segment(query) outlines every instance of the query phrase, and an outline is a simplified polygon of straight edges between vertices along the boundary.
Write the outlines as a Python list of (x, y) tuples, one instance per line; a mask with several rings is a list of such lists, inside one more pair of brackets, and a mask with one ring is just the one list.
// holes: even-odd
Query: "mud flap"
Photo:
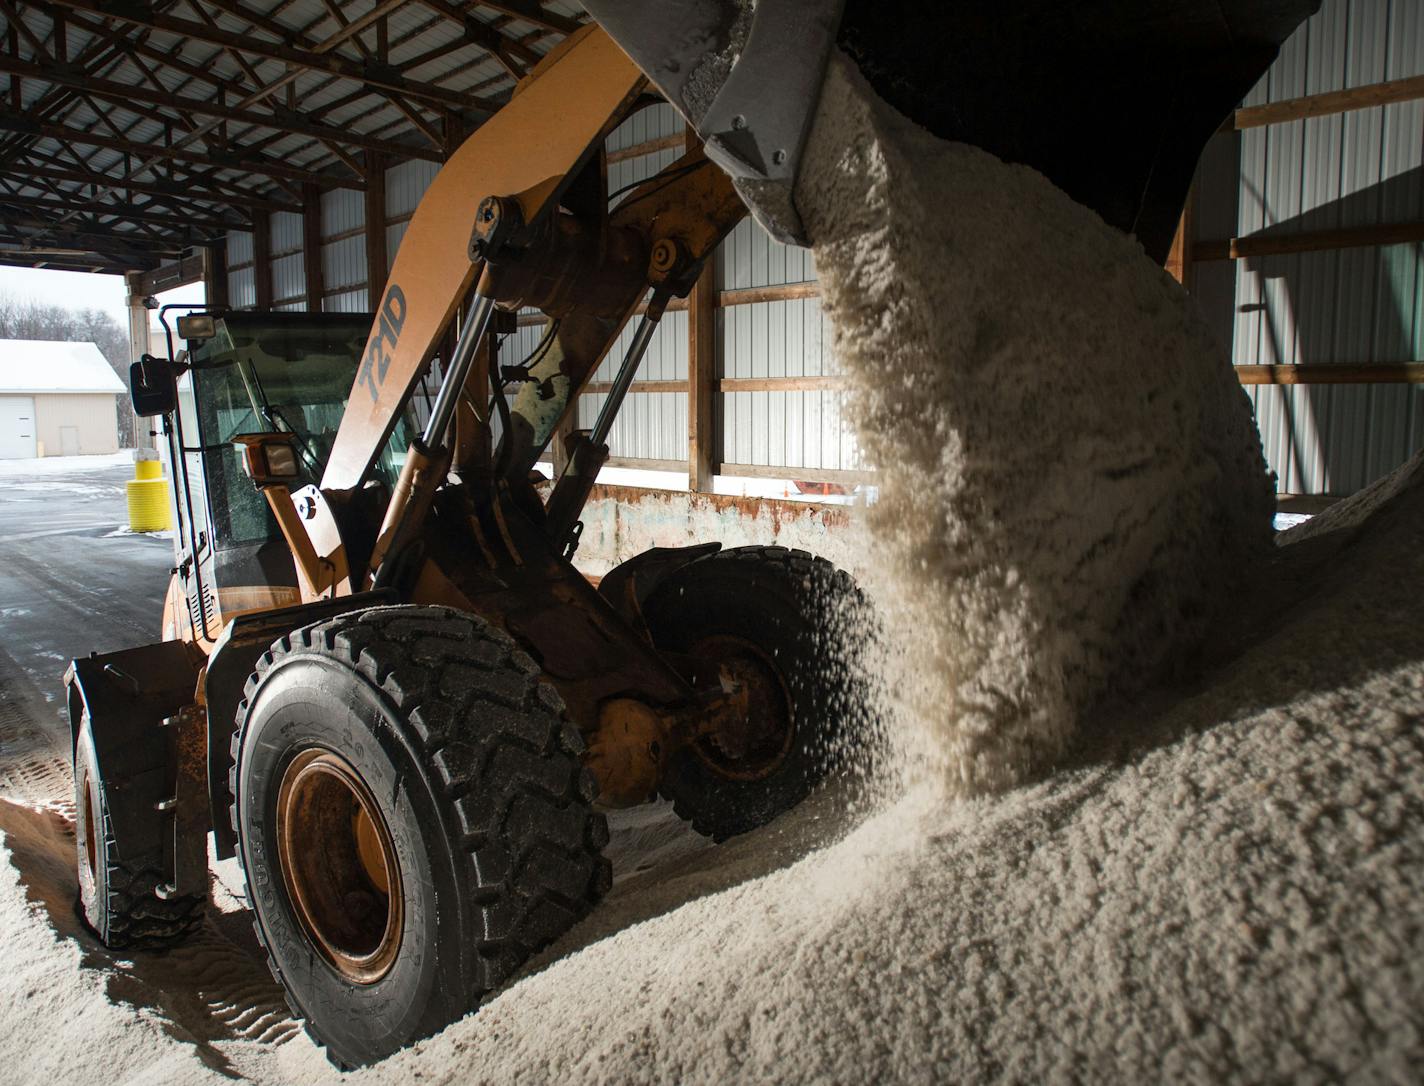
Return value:
[(73, 660), (65, 676), (72, 740), (76, 745), (87, 717), (99, 774), (104, 784), (117, 859), (136, 864), (144, 856), (162, 855), (167, 874), (167, 891), (176, 893), (180, 870), (187, 893), (205, 894), (207, 808), (200, 794), (180, 780), (185, 764), (191, 773), (201, 763), (192, 756), (193, 743), (201, 743), (202, 735), (191, 727), (192, 710), (203, 657), (184, 642), (170, 641)]
[(721, 549), (722, 543), (714, 542), (680, 548), (654, 547), (620, 564), (601, 578), (598, 589), (600, 595), (641, 635), (651, 644), (652, 640), (642, 614), (641, 605), (663, 579), (695, 560), (717, 552)]

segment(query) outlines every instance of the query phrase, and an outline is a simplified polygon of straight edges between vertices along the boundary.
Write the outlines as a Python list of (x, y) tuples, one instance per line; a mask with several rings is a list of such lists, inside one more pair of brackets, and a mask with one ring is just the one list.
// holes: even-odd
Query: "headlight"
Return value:
[(294, 448), (287, 444), (270, 443), (266, 447), (268, 474), (275, 477), (296, 477), (299, 473), (299, 469)]

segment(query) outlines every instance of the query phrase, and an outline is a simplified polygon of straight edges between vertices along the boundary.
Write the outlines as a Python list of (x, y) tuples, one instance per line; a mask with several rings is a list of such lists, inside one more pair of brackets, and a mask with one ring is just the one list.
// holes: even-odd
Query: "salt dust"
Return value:
[[(358, 1083), (849, 1081), (1410, 1081), (1424, 1054), (1424, 759), (1424, 457), (1271, 545), (1269, 490), (1239, 389), (1223, 378), (1188, 307), (1133, 247), (1027, 172), (930, 139), (888, 113), (838, 61), (808, 155), (817, 184), (803, 198), (842, 352), (861, 397), (861, 440), (886, 477), (872, 523), (885, 571), (874, 586), (891, 615), (913, 617), (895, 724), (920, 771), (857, 825), (831, 788), (765, 829), (710, 850), (664, 842), (650, 820), (628, 840), (659, 866), (622, 877), (607, 902), (478, 1013), (347, 1081)], [(202, 1081), (219, 1071), (269, 1083), (337, 1080), (308, 1041), (198, 1043), (174, 1061), (201, 1021), (101, 1004), (98, 979), (115, 967), (76, 937), (55, 938), (6, 865), (0, 863), (0, 936), (32, 981), (0, 976), (9, 1015), (0, 1060), (32, 1080), (91, 1069), (83, 1043), (116, 1050), (109, 1078)], [(32, 895), (43, 884), (11, 818), (0, 819)], [(1059, 772), (1011, 787), (1028, 770), (1057, 760)], [(1171, 669), (1200, 640), (1202, 667)], [(894, 592), (910, 576), (925, 598)]]

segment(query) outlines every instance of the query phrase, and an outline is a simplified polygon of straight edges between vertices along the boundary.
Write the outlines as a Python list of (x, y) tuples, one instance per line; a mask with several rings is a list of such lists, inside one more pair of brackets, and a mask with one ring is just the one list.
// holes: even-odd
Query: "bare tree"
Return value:
[[(75, 309), (18, 298), (6, 292), (0, 292), (0, 339), (27, 339), (94, 343), (127, 388), (131, 360), (127, 330), (114, 317), (98, 309)], [(129, 398), (122, 396), (118, 398), (117, 411), (120, 445), (133, 448), (136, 443), (136, 424)]]

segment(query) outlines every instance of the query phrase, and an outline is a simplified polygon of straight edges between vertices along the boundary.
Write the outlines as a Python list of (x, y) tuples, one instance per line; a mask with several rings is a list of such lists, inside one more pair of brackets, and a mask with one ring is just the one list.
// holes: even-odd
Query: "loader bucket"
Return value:
[(713, 159), (730, 173), (757, 219), (781, 240), (809, 245), (792, 200), (796, 172), (832, 47), (852, 57), (875, 91), (904, 115), (944, 139), (974, 144), (1006, 160), (1030, 165), (1112, 225), (1139, 238), (1149, 255), (1160, 261), (1167, 253), (1200, 152), (1206, 141), (1271, 63), (1285, 38), (1319, 6), (1319, 0), (958, 0), (949, 3), (900, 0), (634, 0), (585, 0), (585, 6), (698, 132)]

